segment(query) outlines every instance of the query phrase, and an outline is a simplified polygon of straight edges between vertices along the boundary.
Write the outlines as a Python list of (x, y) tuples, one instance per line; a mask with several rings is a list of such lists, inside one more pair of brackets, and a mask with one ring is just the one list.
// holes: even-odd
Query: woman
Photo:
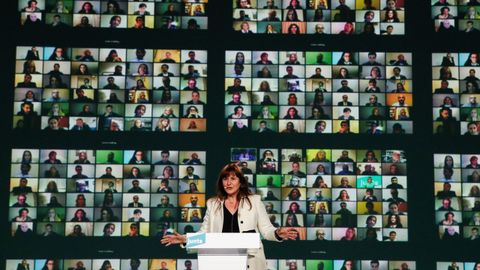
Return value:
[(200, 115), (197, 107), (195, 106), (189, 106), (186, 111), (185, 115), (182, 117), (187, 118), (201, 118), (201, 115)]
[(343, 67), (341, 68), (340, 68), (338, 73), (336, 77), (338, 79), (349, 79), (350, 77), (348, 69), (347, 69)]
[(58, 269), (58, 265), (57, 261), (56, 261), (52, 259), (47, 259), (45, 262), (44, 266), (40, 269), (43, 270), (56, 270)]
[(288, 27), (287, 34), (299, 35), (301, 34), (299, 26), (296, 24), (294, 23), (292, 24)]
[(443, 168), (450, 168), (450, 169), (454, 167), (454, 160), (452, 156), (450, 155), (446, 155), (444, 159)]
[(105, 62), (121, 62), (123, 61), (121, 57), (119, 57), (118, 52), (114, 49), (112, 49), (108, 54), (108, 55), (105, 60)]
[(366, 76), (365, 79), (382, 79), (382, 74), (380, 68), (375, 66), (376, 67), (372, 67), (370, 71), (370, 75)]
[(340, 240), (343, 241), (354, 241), (356, 237), (356, 234), (355, 229), (356, 228), (350, 227), (346, 229), (345, 234)]
[(268, 81), (262, 81), (259, 86), (258, 91), (265, 92), (270, 92), (271, 90), (270, 86)]
[(276, 34), (277, 32), (274, 28), (272, 24), (267, 24), (265, 28), (265, 33), (268, 34)]
[(49, 181), (47, 184), (46, 189), (45, 187), (45, 192), (50, 193), (57, 193), (59, 192), (58, 189), (57, 185), (55, 181)]
[(328, 188), (327, 182), (326, 184), (325, 181), (322, 176), (317, 176), (313, 184), (312, 183), (312, 188)]
[(82, 209), (77, 209), (74, 214), (74, 217), (69, 221), (74, 222), (88, 222), (90, 221), (88, 217), (86, 216), (86, 212)]
[(148, 161), (144, 151), (140, 150), (135, 150), (130, 159), (128, 164), (148, 164)]
[(401, 223), (400, 216), (397, 214), (389, 214), (387, 218), (387, 223), (385, 227), (388, 228), (403, 228), (403, 225)]
[[(290, 239), (296, 239), (297, 233), (293, 228), (276, 228), (271, 224), (260, 196), (251, 194), (248, 188), (248, 182), (238, 166), (234, 164), (229, 164), (223, 168), (217, 182), (217, 195), (207, 201), (207, 209), (200, 232), (234, 232), (253, 231), (260, 232), (265, 240), (280, 241)], [(247, 263), (250, 270), (261, 270), (266, 269), (266, 261), (262, 245), (256, 253), (249, 254)], [(162, 244), (170, 245), (173, 244), (185, 244), (187, 241), (186, 236), (175, 232), (175, 235), (165, 235), (161, 241)], [(242, 216), (242, 222), (237, 221)]]
[(228, 118), (233, 119), (246, 119), (248, 118), (246, 114), (243, 113), (244, 109), (242, 106), (237, 106), (234, 108), (234, 112), (228, 116)]
[(343, 189), (344, 190), (341, 190), (338, 196), (335, 200), (336, 201), (349, 201), (350, 199), (350, 198), (347, 191)]
[(387, 10), (385, 13), (385, 17), (383, 21), (381, 22), (391, 23), (396, 22), (400, 22), (399, 17), (398, 19), (398, 14), (396, 10)]
[[(261, 70), (257, 72), (257, 77), (262, 78), (272, 78), (272, 76), (271, 72), (267, 66), (264, 66)], [(268, 82), (267, 83), (268, 85)]]
[(82, 6), (78, 13), (81, 14), (96, 14), (96, 12), (93, 8), (93, 5), (89, 2), (85, 2)]
[(298, 22), (299, 20), (298, 15), (296, 11), (297, 10), (292, 9), (288, 9), (285, 16), (285, 21), (294, 22)]
[(170, 120), (166, 118), (160, 118), (157, 122), (155, 129), (156, 132), (171, 132), (172, 130), (170, 123)]
[(173, 167), (169, 166), (165, 166), (162, 172), (162, 176), (160, 178), (168, 180), (174, 178), (175, 178), (174, 173)]
[(233, 64), (241, 64), (241, 65), (245, 64), (245, 57), (243, 52), (237, 52), (235, 58), (235, 63)]
[(31, 164), (32, 162), (32, 154), (30, 150), (25, 150), (22, 155), (21, 162), (21, 164)]
[(298, 113), (298, 110), (294, 107), (290, 107), (287, 111), (286, 115), (282, 118), (285, 119), (302, 119)]
[(117, 1), (113, 0), (109, 0), (107, 4), (106, 11), (102, 14), (124, 14), (124, 12), (120, 7), (119, 3)]
[(61, 222), (62, 220), (56, 212), (55, 208), (50, 208), (49, 210), (48, 208), (47, 214), (43, 219), (44, 222)]
[(23, 8), (22, 11), (23, 12), (37, 12), (41, 11), (40, 8), (37, 7), (38, 3), (36, 0), (29, 0), (27, 4), (27, 7)]
[(127, 178), (132, 178), (130, 179), (136, 178), (136, 179), (140, 178), (144, 178), (144, 177), (139, 168), (137, 167), (132, 167), (131, 171), (130, 172), (127, 176)]

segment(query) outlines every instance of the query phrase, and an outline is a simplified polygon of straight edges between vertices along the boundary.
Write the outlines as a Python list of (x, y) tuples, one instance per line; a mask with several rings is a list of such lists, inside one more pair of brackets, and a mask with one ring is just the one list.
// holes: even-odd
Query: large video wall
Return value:
[(130, 28), (131, 29), (150, 29), (173, 30), (183, 29), (188, 31), (205, 30), (208, 28), (208, 0), (196, 0), (141, 2), (133, 0), (95, 0), (91, 1), (77, 0), (18, 0), (18, 9), (22, 27), (37, 29), (43, 27), (47, 27), (53, 29), (60, 29), (73, 27), (83, 29), (97, 28), (120, 29)]
[(203, 218), (205, 203), (206, 177), (206, 151), (150, 150), (100, 150), (56, 149), (13, 149), (11, 164), (9, 211), (8, 218), (11, 223), (11, 236), (18, 238), (38, 236), (43, 237), (86, 237), (90, 236), (107, 237), (115, 236), (134, 237), (148, 236), (159, 237), (178, 231), (184, 233), (197, 231)]

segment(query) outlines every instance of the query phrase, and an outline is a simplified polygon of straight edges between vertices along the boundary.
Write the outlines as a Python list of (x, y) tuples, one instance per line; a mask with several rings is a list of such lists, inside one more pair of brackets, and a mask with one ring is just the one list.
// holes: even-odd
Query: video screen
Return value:
[(431, 15), (433, 20), (435, 32), (439, 34), (450, 34), (459, 32), (469, 36), (472, 35), (478, 35), (480, 32), (480, 2), (477, 0), (431, 0)]
[(205, 210), (206, 162), (206, 151), (154, 150), (82, 150), (60, 149), (12, 149), (8, 219), (11, 225), (11, 236), (15, 238), (28, 237), (147, 237), (162, 237), (175, 231), (182, 233), (194, 232), (199, 230)]
[(100, 1), (96, 0), (91, 1), (77, 0), (18, 0), (18, 9), (20, 16), (20, 22), (22, 27), (36, 29), (40, 28), (61, 29), (74, 27), (80, 29), (103, 28), (115, 29), (120, 28), (127, 29), (150, 29), (173, 30), (181, 29), (190, 31), (205, 30), (208, 28), (208, 0), (189, 0), (157, 1), (153, 2), (133, 0), (104, 0)]
[(465, 270), (474, 269), (472, 270), (480, 269), (480, 262), (464, 262), (455, 261), (451, 262), (437, 262), (436, 264), (437, 270)]
[(476, 241), (480, 241), (480, 165), (478, 161), (480, 154), (434, 154), (434, 167), (435, 221), (437, 225), (439, 238), (444, 241), (455, 240)]
[(261, 196), (272, 224), (276, 227), (294, 227), (298, 232), (298, 240), (330, 241), (395, 242), (408, 242), (407, 162), (406, 152), (398, 150), (315, 149), (237, 148), (231, 148), (231, 162), (237, 162), (248, 179), (251, 191)]
[[(6, 262), (6, 270), (93, 270), (97, 269), (104, 270), (171, 270), (194, 270), (198, 269), (198, 261), (194, 259), (171, 259), (167, 258), (161, 259), (144, 259), (133, 258), (131, 259), (8, 259)], [(267, 270), (345, 270), (349, 269), (368, 270), (417, 270), (415, 261), (371, 260), (312, 260), (290, 259), (267, 259)]]
[(404, 52), (356, 52), (346, 51), (342, 52), (280, 51), (226, 51), (225, 76), (225, 117), (228, 123), (228, 132), (239, 133), (250, 131), (256, 133), (311, 133), (360, 134), (378, 135), (385, 134), (412, 134), (413, 75), (412, 68), (412, 53)]
[(135, 48), (76, 48), (29, 46), (17, 47), (16, 55), (14, 104), (13, 115), (13, 130), (24, 130), (108, 132), (130, 131), (135, 132), (206, 132), (207, 70), (207, 50), (157, 49)]
[(405, 0), (278, 0), (233, 0), (233, 28), (236, 32), (244, 34), (252, 33), (269, 34), (282, 34), (295, 35), (308, 34), (321, 35), (325, 34), (344, 35), (361, 35), (365, 36), (380, 35), (405, 35)]
[(467, 135), (465, 136), (479, 135), (480, 125), (480, 107), (478, 103), (480, 100), (479, 76), (480, 70), (480, 64), (479, 53), (475, 52), (463, 52), (459, 53), (449, 52), (432, 54), (432, 81), (433, 103), (433, 133), (444, 135)]

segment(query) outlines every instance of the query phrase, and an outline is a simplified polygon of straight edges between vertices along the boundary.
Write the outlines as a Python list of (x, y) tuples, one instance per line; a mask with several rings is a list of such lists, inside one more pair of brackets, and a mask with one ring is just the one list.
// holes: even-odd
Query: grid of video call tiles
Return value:
[[(156, 269), (163, 270), (193, 270), (198, 269), (198, 261), (194, 259), (175, 259), (171, 258), (155, 259), (131, 258), (133, 259), (33, 259), (8, 259), (6, 262), (6, 270), (91, 270), (95, 269), (106, 270), (152, 270)], [(416, 270), (416, 261), (398, 260), (383, 260), (379, 259), (369, 260), (348, 260), (343, 259), (327, 260), (271, 259), (267, 259), (267, 270), (338, 270), (351, 269), (368, 270), (372, 269), (389, 270)]]
[(100, 1), (60, 0), (18, 0), (18, 9), (20, 13), (21, 25), (26, 28), (37, 28), (43, 26), (47, 26), (53, 28), (66, 28), (70, 27), (81, 28), (105, 28), (114, 29), (119, 28), (177, 30), (177, 29), (194, 30), (206, 30), (208, 27), (208, 0), (182, 0), (142, 2), (129, 0), (104, 0)]
[(438, 234), (440, 239), (445, 240), (457, 240), (464, 239), (468, 241), (480, 241), (480, 173), (479, 154), (434, 154), (435, 200), (435, 211), (436, 209), (435, 221), (438, 226)]
[(408, 241), (407, 172), (406, 155), (404, 151), (394, 150), (312, 149), (240, 148), (231, 148), (231, 161), (239, 161), (243, 172), (248, 178), (252, 191), (261, 196), (273, 226), (292, 227), (297, 228), (299, 240), (309, 240), (362, 241), (366, 242), (389, 241)]
[(206, 151), (146, 150), (77, 150), (55, 149), (13, 149), (12, 156), (10, 185), (9, 218), (11, 225), (11, 236), (16, 237), (28, 237), (37, 236), (44, 237), (65, 236), (72, 237), (95, 236), (103, 237), (114, 236), (136, 237), (141, 236), (161, 237), (176, 230), (182, 233), (197, 231), (202, 221), (205, 204), (205, 177)]
[(433, 117), (434, 125), (433, 130), (434, 134), (455, 135), (461, 134), (466, 135), (479, 135), (480, 125), (480, 106), (478, 102), (480, 99), (479, 77), (477, 77), (480, 72), (480, 64), (479, 53), (475, 52), (445, 52), (445, 53), (432, 53), (432, 75), (433, 107)]
[(207, 51), (199, 50), (124, 48), (70, 48), (58, 47), (22, 46), (17, 48), (16, 57), (13, 129), (92, 131), (113, 131), (202, 132), (206, 131), (207, 69)]
[(436, 270), (479, 270), (480, 268), (480, 262), (466, 262), (454, 261), (452, 262), (437, 262), (436, 266), (437, 266)]
[(432, 19), (434, 20), (434, 28), (437, 33), (448, 33), (459, 32), (467, 34), (474, 34), (478, 35), (480, 32), (480, 1), (476, 0), (430, 0), (431, 2)]
[(233, 28), (240, 33), (285, 34), (306, 34), (373, 35), (405, 35), (405, 0), (369, 0), (288, 0), (233, 0)]
[(356, 52), (346, 51), (342, 52), (280, 51), (226, 51), (225, 80), (225, 118), (228, 118), (228, 131), (233, 132), (251, 131), (260, 133), (265, 132), (296, 133), (356, 133), (377, 135), (384, 134), (412, 134), (412, 104), (413, 100), (412, 63), (412, 53), (404, 52)]

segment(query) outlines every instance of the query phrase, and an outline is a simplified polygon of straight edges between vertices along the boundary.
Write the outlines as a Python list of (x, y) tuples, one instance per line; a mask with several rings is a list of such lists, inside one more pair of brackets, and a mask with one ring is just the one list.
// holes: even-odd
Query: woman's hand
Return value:
[(283, 228), (278, 228), (276, 231), (277, 235), (284, 240), (296, 240), (298, 236), (298, 232), (294, 228), (286, 227), (281, 227)]
[(177, 231), (174, 235), (166, 235), (161, 239), (161, 243), (166, 245), (167, 246), (171, 245), (172, 244), (182, 244), (187, 242), (186, 236), (178, 233)]

